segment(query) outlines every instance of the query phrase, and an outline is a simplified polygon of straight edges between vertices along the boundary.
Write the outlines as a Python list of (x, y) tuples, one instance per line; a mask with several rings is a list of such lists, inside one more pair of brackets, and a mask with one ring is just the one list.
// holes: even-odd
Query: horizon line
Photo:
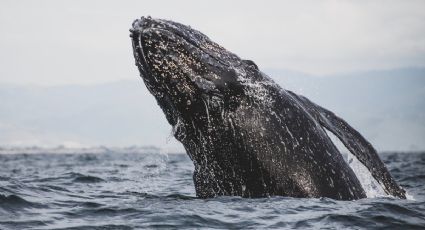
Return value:
[[(291, 73), (295, 73), (306, 77), (319, 78), (347, 77), (353, 77), (353, 75), (358, 75), (376, 72), (389, 72), (393, 71), (414, 70), (420, 70), (425, 71), (425, 66), (407, 66), (403, 67), (380, 68), (376, 68), (365, 70), (358, 70), (332, 73), (328, 74), (316, 74), (298, 70), (293, 69), (281, 68), (264, 68), (260, 70), (266, 74), (270, 74), (267, 72), (281, 71), (285, 71)], [(102, 81), (96, 82), (78, 82), (80, 83), (73, 82), (65, 83), (43, 84), (31, 82), (28, 83), (3, 81), (0, 80), (0, 86), (2, 87), (6, 86), (11, 87), (33, 87), (48, 88), (53, 87), (74, 86), (87, 87), (108, 84), (120, 82), (124, 82), (131, 81), (135, 80), (143, 83), (140, 76), (135, 75), (135, 77), (121, 78), (113, 80)], [(272, 78), (274, 76), (268, 76)]]

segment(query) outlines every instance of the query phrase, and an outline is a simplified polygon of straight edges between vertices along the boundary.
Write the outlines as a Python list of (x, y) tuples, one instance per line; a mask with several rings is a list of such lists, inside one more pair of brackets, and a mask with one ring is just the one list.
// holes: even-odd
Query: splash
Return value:
[(344, 159), (349, 166), (354, 172), (366, 194), (367, 198), (388, 197), (392, 197), (387, 194), (382, 187), (371, 174), (369, 170), (352, 154), (350, 152), (336, 136), (332, 133), (326, 129), (325, 130), (328, 135), (341, 153)]
[(347, 153), (346, 151), (346, 157), (344, 157), (344, 158), (352, 170), (353, 170), (365, 191), (368, 198), (385, 197), (386, 197), (390, 196), (386, 194), (382, 187), (375, 179), (371, 174), (370, 172), (356, 157), (348, 151)]

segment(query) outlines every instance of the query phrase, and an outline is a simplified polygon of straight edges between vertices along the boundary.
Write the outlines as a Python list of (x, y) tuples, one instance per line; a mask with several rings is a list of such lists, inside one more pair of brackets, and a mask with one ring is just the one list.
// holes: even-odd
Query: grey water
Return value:
[(131, 229), (154, 228), (177, 229), (187, 228), (244, 229), (287, 228), (315, 229), (425, 229), (425, 152), (409, 153), (381, 153), (381, 157), (397, 180), (412, 198), (405, 200), (388, 197), (369, 198), (353, 201), (341, 201), (325, 198), (306, 198), (272, 197), (256, 199), (247, 199), (239, 197), (218, 197), (210, 199), (196, 199), (192, 178), (193, 164), (185, 154), (162, 154), (155, 151), (136, 151), (129, 148), (111, 150), (105, 148), (100, 151), (67, 151), (59, 153), (48, 151), (39, 151), (30, 154), (18, 150), (11, 154), (0, 154), (0, 229)]

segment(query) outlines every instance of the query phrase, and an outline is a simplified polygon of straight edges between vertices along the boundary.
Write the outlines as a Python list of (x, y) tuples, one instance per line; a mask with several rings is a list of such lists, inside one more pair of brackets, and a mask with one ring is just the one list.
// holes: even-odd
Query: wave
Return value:
[(82, 154), (105, 153), (160, 153), (161, 149), (159, 147), (151, 146), (140, 146), (118, 147), (106, 147), (104, 146), (90, 147), (74, 148), (62, 146), (52, 147), (46, 147), (32, 146), (30, 147), (0, 147), (0, 155), (3, 154)]
[(28, 201), (20, 196), (14, 194), (8, 195), (0, 194), (0, 209), (11, 210), (21, 209), (24, 208), (38, 208), (45, 207), (45, 205), (40, 204), (33, 202)]
[(73, 173), (68, 173), (73, 180), (71, 181), (78, 183), (96, 183), (105, 182), (105, 180), (101, 178), (94, 176), (81, 174), (79, 173), (75, 173), (71, 172)]
[(107, 154), (86, 154), (74, 155), (60, 154), (48, 155), (44, 154), (28, 155), (0, 155), (0, 229), (125, 229), (162, 228), (180, 229), (195, 228), (245, 229), (292, 228), (365, 229), (404, 228), (422, 229), (425, 224), (425, 189), (424, 185), (425, 153), (417, 154), (387, 154), (381, 155), (396, 179), (414, 195), (416, 200), (405, 200), (388, 197), (368, 198), (355, 201), (340, 201), (327, 198), (306, 198), (272, 197), (253, 199), (226, 196), (207, 199), (196, 198), (193, 182), (193, 164), (186, 154), (121, 154), (109, 153)]
[(32, 204), (31, 202), (27, 201), (24, 199), (16, 195), (4, 195), (0, 194), (0, 205), (15, 206), (31, 206)]

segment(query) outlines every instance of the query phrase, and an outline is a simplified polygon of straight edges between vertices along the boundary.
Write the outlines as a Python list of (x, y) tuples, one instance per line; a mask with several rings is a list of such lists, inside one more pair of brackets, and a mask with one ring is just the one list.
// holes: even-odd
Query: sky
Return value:
[(416, 0), (382, 1), (365, 0), (283, 1), (204, 1), (197, 0), (183, 1), (97, 1), (79, 0), (65, 1), (1, 0), (0, 5), (0, 84), (17, 84), (49, 86), (71, 84), (95, 84), (119, 80), (133, 79), (139, 75), (133, 59), (128, 29), (134, 19), (148, 15), (158, 18), (169, 19), (190, 25), (204, 33), (213, 40), (245, 59), (254, 60), (261, 69), (285, 69), (317, 75), (327, 75), (378, 69), (392, 69), (406, 67), (425, 67), (425, 2)]
[[(409, 76), (416, 67), (422, 76), (425, 65), (425, 1), (421, 0), (323, 0), (271, 1), (227, 0), (204, 1), (198, 0), (161, 1), (51, 0), (0, 0), (0, 145), (28, 145), (51, 146), (72, 143), (78, 146), (106, 145), (110, 146), (133, 145), (181, 146), (175, 141), (168, 144), (171, 132), (162, 112), (144, 86), (134, 62), (129, 31), (133, 20), (145, 16), (168, 19), (192, 26), (207, 35), (214, 41), (245, 59), (250, 59), (286, 89), (291, 80), (300, 81), (292, 88), (342, 115), (380, 149), (410, 149), (410, 145), (423, 149), (422, 141), (425, 134), (425, 121), (422, 115), (425, 108), (423, 101), (423, 80)], [(367, 84), (362, 85), (366, 76), (373, 76), (380, 71), (392, 70), (396, 71), (405, 68), (399, 78), (374, 80), (368, 77)], [(350, 94), (345, 86), (357, 82), (362, 84)], [(322, 85), (307, 86), (316, 83), (309, 77), (322, 76)], [(345, 78), (344, 82), (336, 82), (335, 77), (341, 79), (347, 75), (356, 76), (356, 81)], [(368, 91), (357, 95), (357, 89), (362, 90), (370, 86)], [(408, 133), (400, 139), (392, 133)], [(351, 98), (353, 102), (348, 106), (345, 102)]]

